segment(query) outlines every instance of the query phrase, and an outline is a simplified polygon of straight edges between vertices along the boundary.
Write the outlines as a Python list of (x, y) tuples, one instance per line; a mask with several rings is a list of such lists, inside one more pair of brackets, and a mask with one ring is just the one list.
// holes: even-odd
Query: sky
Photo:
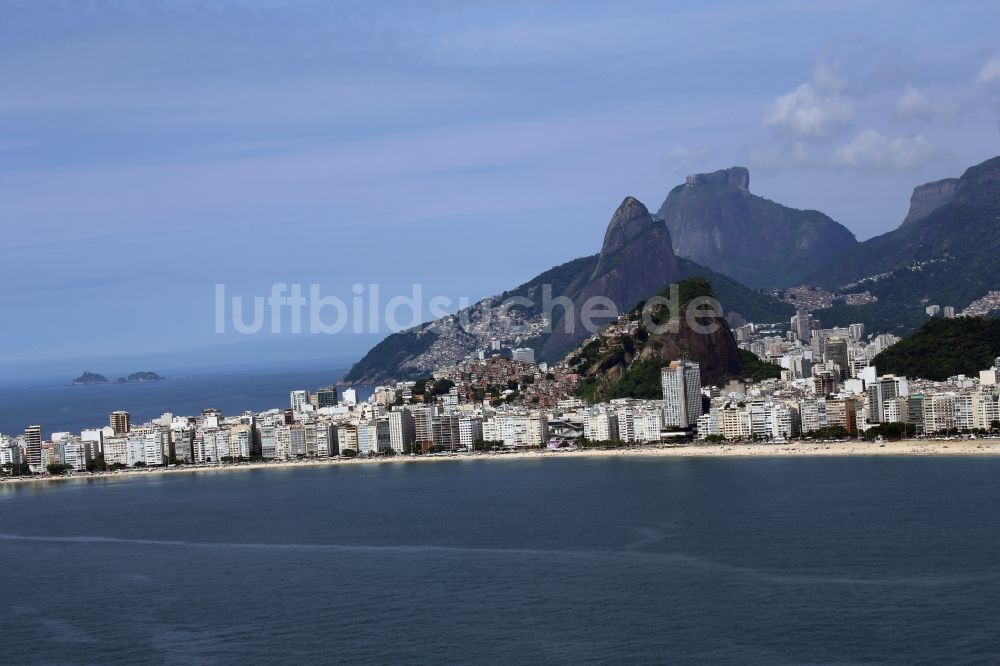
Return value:
[(277, 361), (288, 358), (356, 359), (387, 330), (332, 334), (216, 331), (216, 284), (225, 285), (227, 298), (267, 296), (275, 283), (320, 284), (323, 293), (350, 299), (354, 285), (378, 284), (383, 301), (421, 284), (424, 294), (474, 299), (509, 289), (556, 264), (598, 251), (607, 222), (624, 196), (634, 195), (654, 211), (684, 175), (740, 165), (750, 167), (752, 192), (794, 207), (821, 209), (863, 239), (891, 230), (904, 218), (913, 186), (960, 172), (1000, 152), (1000, 4), (960, 1), (941, 6), (909, 2), (416, 2), (133, 2), (1, 0), (0, 22), (0, 373), (29, 372), (40, 366), (97, 370), (109, 359), (166, 364)]

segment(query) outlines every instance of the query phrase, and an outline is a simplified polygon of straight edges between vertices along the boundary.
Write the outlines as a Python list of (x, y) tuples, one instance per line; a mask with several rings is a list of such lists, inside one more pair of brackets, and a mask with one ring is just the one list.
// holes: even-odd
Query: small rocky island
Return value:
[(72, 385), (88, 385), (118, 383), (139, 383), (157, 381), (163, 380), (163, 377), (154, 372), (146, 371), (138, 372), (130, 374), (126, 377), (122, 377), (113, 382), (103, 375), (89, 371), (85, 371), (82, 375), (72, 380)]

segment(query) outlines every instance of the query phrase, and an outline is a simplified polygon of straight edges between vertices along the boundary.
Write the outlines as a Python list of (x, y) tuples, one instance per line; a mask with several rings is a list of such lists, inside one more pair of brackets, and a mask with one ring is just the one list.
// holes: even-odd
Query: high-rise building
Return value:
[(411, 408), (411, 413), (414, 419), (415, 441), (421, 448), (427, 448), (433, 445), (433, 436), (432, 421), (434, 414), (434, 410), (433, 406), (420, 406)]
[(825, 399), (821, 398), (816, 398), (812, 399), (803, 399), (799, 404), (798, 416), (799, 418), (799, 430), (802, 434), (806, 434), (827, 427), (828, 423), (827, 408), (827, 403)]
[(276, 426), (267, 424), (259, 426), (259, 437), (261, 450), (260, 453), (262, 458), (268, 460), (276, 458)]
[(839, 379), (842, 381), (848, 377), (850, 369), (848, 355), (848, 344), (847, 339), (841, 336), (831, 336), (825, 339), (824, 352), (824, 360), (836, 364), (839, 369)]
[(434, 447), (441, 447), (445, 450), (454, 450), (458, 448), (460, 444), (460, 416), (457, 414), (435, 416), (432, 420), (432, 439)]
[(39, 472), (43, 470), (41, 445), (42, 441), (42, 429), (41, 425), (32, 425), (25, 429), (24, 434), (25, 452), (30, 471)]
[(306, 405), (310, 405), (310, 401), (308, 391), (304, 390), (295, 390), (290, 392), (290, 407), (295, 414), (302, 413), (307, 410), (305, 410)]
[(812, 318), (809, 312), (799, 310), (791, 319), (791, 331), (795, 334), (796, 338), (804, 343), (808, 343), (811, 338), (812, 332), (811, 328)]
[(894, 406), (889, 406), (890, 413), (887, 419), (887, 404), (898, 398), (909, 396), (908, 385), (906, 377), (897, 377), (893, 375), (886, 375), (877, 379), (866, 387), (866, 391), (868, 399), (869, 415), (869, 422), (876, 423), (888, 422), (892, 419), (897, 421), (901, 418), (905, 418), (906, 414), (900, 414), (900, 410)]
[(702, 412), (702, 405), (700, 367), (698, 363), (677, 359), (661, 370), (661, 380), (665, 426), (687, 428), (695, 425)]
[(113, 411), (109, 418), (109, 424), (115, 435), (120, 435), (129, 433), (131, 428), (129, 411)]
[(408, 408), (394, 410), (388, 414), (390, 441), (391, 448), (397, 453), (406, 453), (415, 441), (415, 427), (413, 415)]
[(839, 426), (844, 428), (851, 436), (857, 432), (857, 403), (854, 399), (848, 398), (843, 399), (826, 399), (826, 421), (828, 426)]
[(478, 418), (466, 416), (461, 418), (459, 424), (459, 442), (461, 447), (472, 450), (476, 442), (483, 439), (483, 427), (482, 420)]
[(610, 412), (600, 407), (594, 407), (589, 410), (584, 419), (584, 436), (587, 440), (600, 442), (607, 441), (619, 441), (618, 420), (614, 412)]
[(333, 386), (328, 386), (317, 389), (316, 395), (318, 408), (331, 407), (337, 406), (337, 389)]
[(193, 461), (193, 429), (187, 425), (182, 425), (170, 429), (171, 444), (174, 460), (179, 463), (189, 463)]

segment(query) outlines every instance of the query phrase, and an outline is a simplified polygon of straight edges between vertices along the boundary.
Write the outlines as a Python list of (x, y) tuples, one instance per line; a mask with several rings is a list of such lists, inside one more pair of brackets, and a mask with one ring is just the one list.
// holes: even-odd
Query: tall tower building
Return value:
[(290, 392), (290, 407), (294, 413), (301, 413), (305, 411), (305, 406), (310, 404), (309, 395), (306, 390), (295, 390)]
[(835, 363), (839, 366), (839, 379), (842, 381), (849, 376), (848, 345), (847, 340), (841, 336), (831, 336), (825, 339), (824, 350), (825, 360)]
[(700, 367), (698, 363), (677, 359), (661, 370), (661, 382), (663, 394), (664, 425), (685, 428), (695, 425), (701, 413), (702, 402), (701, 389)]
[(317, 389), (316, 395), (318, 408), (329, 407), (333, 407), (337, 406), (337, 389), (333, 386), (328, 386)]
[(808, 312), (800, 310), (791, 319), (791, 327), (797, 338), (804, 343), (810, 342), (812, 332), (811, 327), (812, 316)]
[(36, 472), (42, 471), (42, 455), (41, 451), (42, 433), (42, 429), (40, 425), (32, 425), (25, 429), (24, 433), (25, 451), (28, 465), (31, 471)]
[(131, 428), (130, 425), (130, 414), (126, 411), (113, 411), (109, 418), (109, 424), (115, 435), (120, 435), (129, 433)]

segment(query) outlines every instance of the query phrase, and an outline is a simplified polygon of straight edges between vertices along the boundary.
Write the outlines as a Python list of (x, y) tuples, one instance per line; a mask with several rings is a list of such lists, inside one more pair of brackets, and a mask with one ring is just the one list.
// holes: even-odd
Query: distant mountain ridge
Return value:
[[(698, 276), (714, 281), (724, 309), (737, 321), (782, 321), (793, 315), (793, 309), (769, 295), (752, 290), (727, 277), (674, 254), (669, 231), (635, 197), (626, 197), (611, 218), (600, 253), (566, 262), (509, 291), (485, 299), (455, 314), (388, 336), (369, 351), (345, 376), (344, 383), (372, 383), (425, 376), (441, 365), (458, 362), (479, 349), (489, 348), (492, 340), (502, 340), (507, 345), (534, 348), (538, 360), (557, 361), (590, 334), (580, 320), (583, 305), (592, 296), (608, 297), (623, 314), (641, 301), (685, 277)], [(551, 300), (562, 296), (573, 303), (573, 319), (567, 320), (562, 306), (551, 309), (556, 321), (548, 322), (542, 305), (547, 284)], [(527, 303), (498, 313), (498, 306), (515, 298)], [(610, 318), (593, 317), (598, 325)], [(567, 322), (573, 325), (572, 333), (566, 330)]]
[(82, 375), (72, 380), (72, 385), (89, 385), (115, 383), (137, 383), (155, 381), (159, 381), (165, 379), (155, 372), (143, 371), (129, 374), (128, 376), (119, 378), (113, 382), (101, 374), (88, 371), (84, 371)]
[(664, 221), (671, 234), (674, 252), (754, 288), (780, 288), (798, 284), (820, 264), (857, 244), (857, 240), (849, 230), (819, 211), (789, 208), (749, 192), (749, 170), (744, 167), (734, 167), (709, 173), (688, 175), (686, 183), (673, 187), (655, 216)]
[(869, 330), (888, 330), (906, 334), (925, 320), (924, 307), (929, 304), (954, 307), (960, 310), (989, 292), (1000, 288), (1000, 157), (995, 157), (965, 171), (961, 177), (927, 184), (915, 188), (908, 217), (894, 230), (868, 240), (830, 260), (805, 279), (807, 283), (844, 293), (868, 291), (880, 300), (876, 304), (819, 311), (818, 315), (825, 325), (842, 324), (848, 319), (865, 322)]

